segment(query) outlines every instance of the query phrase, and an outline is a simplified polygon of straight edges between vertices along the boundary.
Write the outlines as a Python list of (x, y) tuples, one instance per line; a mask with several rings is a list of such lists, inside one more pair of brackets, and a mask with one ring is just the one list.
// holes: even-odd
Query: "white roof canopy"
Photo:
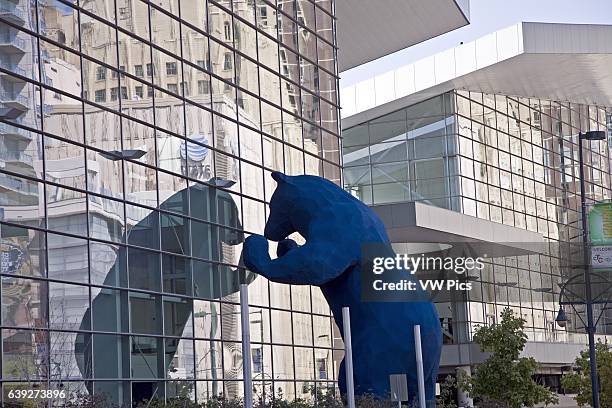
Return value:
[(547, 23), (519, 23), (470, 42), (356, 84), (341, 90), (342, 115), (344, 128), (354, 125), (453, 89), (461, 89), (491, 93), (601, 105), (612, 106), (612, 25), (551, 24)]
[(397, 0), (336, 0), (337, 31), (338, 57), (339, 71), (344, 71), (364, 63), (378, 58), (458, 28), (469, 23), (468, 0), (421, 0), (417, 1)]
[(491, 256), (514, 256), (537, 253), (546, 253), (548, 247), (542, 235), (538, 233), (471, 216), (420, 202), (404, 202), (402, 203), (378, 204), (371, 207), (384, 223), (391, 242), (397, 244), (399, 250), (404, 244), (409, 248), (412, 243), (469, 243), (475, 248)]

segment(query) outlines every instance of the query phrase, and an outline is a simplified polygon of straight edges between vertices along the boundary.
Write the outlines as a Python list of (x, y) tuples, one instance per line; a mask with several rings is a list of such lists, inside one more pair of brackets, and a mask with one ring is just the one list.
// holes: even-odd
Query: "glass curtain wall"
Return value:
[[(581, 320), (568, 308), (570, 321), (565, 329), (555, 324), (560, 288), (572, 275), (572, 269), (563, 250), (568, 244), (581, 244), (580, 213), (580, 191), (578, 157), (578, 133), (612, 128), (610, 108), (562, 102), (460, 91), (453, 91), (345, 130), (343, 134), (344, 187), (353, 194), (372, 205), (408, 201), (418, 201), (494, 222), (541, 234), (549, 248), (547, 253), (490, 259), (479, 276), (474, 276), (473, 291), (450, 308), (443, 303), (439, 309), (447, 343), (468, 342), (476, 326), (497, 321), (502, 310), (509, 306), (525, 320), (530, 341), (587, 342)], [(612, 199), (611, 176), (612, 144), (608, 141), (584, 142), (585, 179), (588, 204)], [(612, 316), (604, 309), (598, 328), (599, 335), (612, 334)]]
[[(143, 1), (139, 0), (3, 0), (0, 15), (0, 164), (1, 382), (5, 404), (8, 391), (21, 388), (62, 389), (70, 393), (105, 394), (111, 402), (128, 405), (143, 399), (184, 397), (201, 402), (221, 394), (231, 398), (243, 396), (243, 360), (250, 357), (256, 398), (308, 396), (310, 386), (334, 387), (339, 344), (335, 339), (330, 312), (319, 288), (273, 284), (240, 268), (241, 245), (248, 233), (263, 233), (269, 201), (275, 186), (269, 174), (276, 170), (292, 174), (316, 174), (340, 184), (340, 165), (334, 8), (332, 0)], [(249, 282), (251, 355), (242, 356), (238, 285), (243, 278)]]
[(453, 99), (451, 94), (445, 94), (348, 129), (343, 131), (343, 155), (345, 186), (352, 194), (369, 204), (376, 204), (407, 201), (420, 201), (445, 208), (459, 210), (458, 169), (454, 131)]
[[(457, 91), (456, 95), (457, 127), (461, 175), (462, 213), (541, 234), (549, 244), (550, 255), (533, 255), (495, 259), (482, 273), (476, 285), (482, 289), (470, 294), (477, 302), (470, 303), (467, 315), (472, 333), (475, 325), (497, 320), (503, 307), (508, 305), (527, 322), (528, 334), (532, 341), (586, 342), (584, 327), (576, 314), (569, 308), (570, 321), (564, 330), (555, 323), (561, 286), (573, 276), (572, 263), (576, 260), (567, 256), (564, 248), (575, 248), (581, 245), (581, 223), (578, 142), (579, 133), (594, 130), (605, 130), (609, 125), (609, 108), (527, 98)], [(587, 204), (612, 199), (610, 145), (605, 141), (584, 141), (584, 167)], [(609, 313), (604, 310), (597, 330), (600, 335), (612, 333)], [(577, 312), (583, 314), (584, 306), (577, 306)], [(594, 313), (601, 313), (601, 306), (597, 306)]]

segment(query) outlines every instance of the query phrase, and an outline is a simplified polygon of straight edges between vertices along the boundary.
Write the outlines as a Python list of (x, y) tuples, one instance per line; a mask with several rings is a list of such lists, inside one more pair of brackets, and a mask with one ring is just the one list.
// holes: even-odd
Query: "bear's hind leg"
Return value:
[(430, 376), (425, 378), (425, 393), (426, 403), (428, 408), (432, 407), (435, 408), (436, 406), (436, 394), (435, 396), (436, 390), (436, 376)]
[(345, 366), (345, 362), (344, 358), (343, 358), (339, 366), (338, 379), (338, 384), (340, 392), (340, 393), (343, 397), (347, 392), (346, 379)]

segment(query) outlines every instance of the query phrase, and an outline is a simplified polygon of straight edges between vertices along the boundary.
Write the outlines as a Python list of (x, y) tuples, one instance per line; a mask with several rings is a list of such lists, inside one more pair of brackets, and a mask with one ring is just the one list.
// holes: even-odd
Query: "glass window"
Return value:
[(189, 255), (190, 251), (190, 236), (189, 219), (175, 215), (161, 214), (161, 246), (162, 250), (179, 254)]
[[(143, 66), (140, 64), (138, 64), (134, 66), (134, 75), (138, 77), (143, 77)], [(150, 65), (149, 63), (148, 65)]]
[(175, 62), (167, 62), (166, 65), (166, 74), (169, 75), (176, 75), (177, 73), (177, 63)]
[(3, 302), (2, 307), (2, 318), (1, 322), (3, 326), (7, 326), (29, 328), (37, 328), (48, 327), (48, 283), (45, 281), (19, 277), (12, 277), (4, 276), (1, 282), (1, 290)]
[(227, 51), (224, 55), (223, 69), (226, 70), (231, 70), (233, 66), (233, 58), (232, 53), (228, 52)]
[(163, 378), (165, 373), (161, 370), (164, 366), (163, 360), (164, 356), (162, 339), (153, 337), (131, 336), (131, 358), (132, 376), (139, 378), (148, 378), (152, 379), (159, 378)]
[(191, 295), (191, 274), (192, 272), (191, 259), (174, 255), (162, 255), (162, 262), (163, 288), (165, 292), (187, 295)]
[(136, 292), (129, 292), (130, 316), (131, 318), (130, 325), (132, 333), (153, 334), (157, 334), (161, 333), (162, 318), (161, 303), (161, 296), (147, 294)]
[(48, 257), (47, 261), (48, 275), (50, 278), (67, 281), (75, 282), (88, 283), (89, 279), (89, 267), (88, 244), (87, 240), (64, 235), (47, 233), (48, 247)]
[(21, 227), (12, 226), (5, 224), (0, 224), (0, 236), (2, 244), (2, 255), (0, 258), (0, 273), (8, 275), (21, 275), (35, 277), (45, 276), (47, 272), (45, 271), (46, 264), (44, 260), (46, 244), (45, 233), (40, 231)]
[[(100, 103), (106, 102), (106, 91), (105, 89), (95, 90), (95, 97), (94, 101)], [(116, 101), (116, 96), (115, 99)]]
[(106, 68), (104, 67), (98, 66), (96, 69), (96, 80), (98, 80), (98, 81), (106, 79)]
[(201, 94), (209, 94), (210, 92), (210, 84), (208, 80), (198, 80), (198, 93)]
[(38, 350), (42, 350), (46, 349), (49, 342), (48, 332), (31, 330), (18, 329), (14, 329), (9, 332), (11, 334), (2, 337), (2, 343), (3, 379), (10, 379), (21, 380), (25, 377), (32, 381), (41, 380), (47, 378), (46, 372), (39, 370)]
[(129, 284), (131, 288), (160, 291), (160, 257), (159, 253), (135, 248), (129, 248), (127, 252), (128, 254), (128, 272)]
[(400, 112), (393, 113), (384, 117), (371, 122), (370, 123), (369, 131), (371, 144), (379, 142), (395, 142), (405, 140), (407, 131), (406, 125), (406, 115), (405, 111), (398, 111)]
[[(191, 329), (191, 323), (192, 301), (184, 298), (168, 296), (164, 296), (163, 300), (164, 326), (164, 332), (166, 335), (180, 337), (194, 336)], [(170, 344), (173, 348), (177, 345), (178, 340), (172, 339)]]
[(92, 284), (111, 286), (127, 287), (127, 253), (126, 248), (116, 245), (91, 241), (89, 245), (90, 253), (90, 280)]

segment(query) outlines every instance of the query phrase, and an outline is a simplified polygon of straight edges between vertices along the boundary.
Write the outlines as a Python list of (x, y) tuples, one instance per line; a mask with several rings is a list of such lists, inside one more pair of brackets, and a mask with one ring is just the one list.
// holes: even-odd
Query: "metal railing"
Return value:
[(8, 14), (12, 15), (16, 17), (22, 21), (26, 21), (27, 17), (26, 13), (23, 7), (18, 7), (15, 3), (9, 2), (5, 0), (1, 0), (0, 3), (0, 17), (4, 14)]
[(33, 156), (24, 152), (14, 151), (6, 151), (0, 150), (0, 160), (9, 161), (16, 161), (27, 164), (32, 165), (33, 161)]
[(5, 92), (0, 92), (0, 102), (7, 103), (18, 103), (26, 107), (29, 107), (29, 99), (25, 96), (22, 94), (18, 93), (14, 93), (3, 91)]
[(3, 188), (14, 190), (18, 192), (23, 194), (36, 195), (40, 193), (38, 183), (34, 182), (30, 182), (10, 176), (6, 174), (0, 173), (0, 188), (5, 187)]
[[(0, 67), (6, 70), (21, 76), (26, 77), (30, 77), (29, 73), (22, 66), (11, 64), (6, 64), (2, 62), (4, 61), (0, 61)], [(1, 74), (5, 74), (7, 73), (1, 72), (0, 73)]]
[(0, 135), (17, 135), (27, 139), (31, 139), (32, 138), (30, 132), (27, 130), (10, 125), (6, 123), (0, 123)]
[(20, 37), (3, 34), (5, 35), (0, 35), (0, 45), (11, 45), (25, 52), (26, 48), (26, 40)]

